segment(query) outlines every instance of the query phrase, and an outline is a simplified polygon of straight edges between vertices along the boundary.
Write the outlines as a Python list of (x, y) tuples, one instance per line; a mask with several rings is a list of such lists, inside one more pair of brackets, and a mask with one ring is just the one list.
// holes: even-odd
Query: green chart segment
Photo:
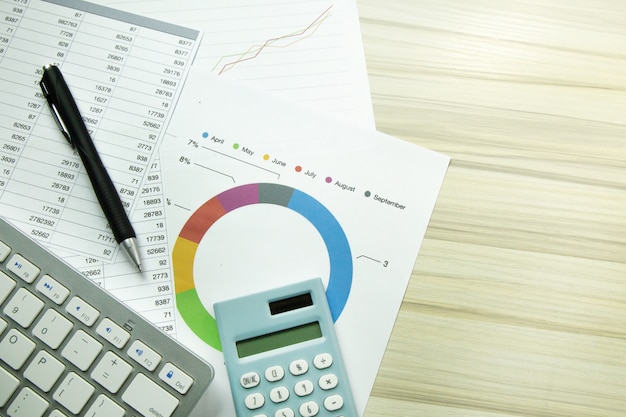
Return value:
[(192, 331), (207, 344), (220, 351), (221, 347), (215, 319), (204, 307), (197, 292), (194, 279), (193, 268), (196, 253), (202, 239), (216, 221), (233, 210), (246, 206), (258, 204), (271, 204), (286, 207), (301, 215), (314, 226), (322, 238), (328, 252), (330, 271), (326, 294), (333, 321), (337, 320), (343, 311), (349, 296), (352, 283), (353, 267), (351, 250), (346, 236), (340, 224), (328, 209), (313, 197), (301, 191), (284, 185), (269, 183), (254, 183), (231, 188), (208, 200), (193, 213), (182, 228), (175, 242), (172, 254), (177, 307), (182, 318)]

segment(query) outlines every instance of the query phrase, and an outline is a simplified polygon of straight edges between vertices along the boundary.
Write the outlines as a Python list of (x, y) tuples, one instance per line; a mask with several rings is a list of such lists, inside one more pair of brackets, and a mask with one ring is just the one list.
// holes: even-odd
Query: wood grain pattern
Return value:
[(357, 0), (378, 130), (450, 155), (452, 160), (365, 416), (563, 417), (626, 416), (626, 3), (621, 1), (445, 0)]

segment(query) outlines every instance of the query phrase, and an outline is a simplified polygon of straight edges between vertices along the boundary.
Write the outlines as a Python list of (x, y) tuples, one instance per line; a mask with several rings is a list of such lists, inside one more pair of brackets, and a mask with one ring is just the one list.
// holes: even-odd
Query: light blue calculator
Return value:
[(357, 417), (356, 411), (347, 376), (340, 352), (322, 281), (316, 278), (274, 289), (214, 304), (216, 319), (236, 410), (238, 417)]

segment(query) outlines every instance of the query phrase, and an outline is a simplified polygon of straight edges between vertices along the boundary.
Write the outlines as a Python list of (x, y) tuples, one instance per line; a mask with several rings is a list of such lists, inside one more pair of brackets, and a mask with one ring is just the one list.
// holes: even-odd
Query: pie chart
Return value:
[(267, 204), (285, 207), (304, 217), (317, 230), (325, 245), (328, 255), (330, 270), (326, 292), (332, 318), (335, 322), (343, 311), (349, 296), (352, 283), (353, 267), (351, 250), (346, 236), (340, 224), (330, 211), (316, 199), (308, 194), (288, 186), (272, 183), (253, 183), (230, 188), (213, 197), (201, 205), (187, 220), (176, 239), (172, 252), (172, 259), (177, 307), (181, 317), (193, 332), (208, 345), (220, 351), (221, 347), (215, 318), (206, 310), (199, 297), (194, 280), (194, 259), (204, 236), (211, 231), (211, 227), (220, 219), (238, 208), (260, 204)]

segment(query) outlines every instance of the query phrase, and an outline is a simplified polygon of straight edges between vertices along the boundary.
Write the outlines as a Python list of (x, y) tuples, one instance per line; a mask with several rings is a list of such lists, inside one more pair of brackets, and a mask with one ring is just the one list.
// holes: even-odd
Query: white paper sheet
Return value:
[(204, 34), (195, 64), (222, 76), (248, 83), (259, 89), (272, 92), (293, 101), (302, 103), (360, 126), (374, 128), (374, 120), (356, 2), (352, 0), (336, 2), (325, 0), (293, 0), (281, 2), (270, 2), (242, 0), (97, 0), (97, 2), (132, 12), (202, 30)]
[(449, 161), (447, 157), (371, 130), (358, 129), (322, 114), (305, 111), (300, 107), (230, 82), (194, 67), (160, 153), (165, 188), (168, 237), (173, 246), (172, 258), (178, 310), (185, 324), (179, 324), (179, 338), (217, 367), (216, 379), (211, 388), (211, 397), (220, 399), (202, 408), (204, 416), (234, 417), (227, 382), (222, 356), (211, 329), (214, 302), (303, 279), (320, 276), (329, 287), (327, 292), (359, 412), (364, 410)]
[[(0, 134), (0, 209), (2, 215), (96, 281), (167, 330), (173, 330), (173, 307), (164, 303), (171, 294), (167, 272), (168, 265), (167, 252), (158, 253), (153, 246), (165, 235), (157, 219), (160, 197), (158, 176), (151, 175), (157, 162), (155, 156), (186, 75), (196, 53), (201, 32), (77, 0), (31, 0), (23, 2), (0, 0)], [(145, 273), (140, 275), (119, 249), (103, 215), (81, 161), (59, 130), (38, 85), (43, 66), (55, 63), (60, 65), (102, 159), (128, 211), (137, 234)]]

